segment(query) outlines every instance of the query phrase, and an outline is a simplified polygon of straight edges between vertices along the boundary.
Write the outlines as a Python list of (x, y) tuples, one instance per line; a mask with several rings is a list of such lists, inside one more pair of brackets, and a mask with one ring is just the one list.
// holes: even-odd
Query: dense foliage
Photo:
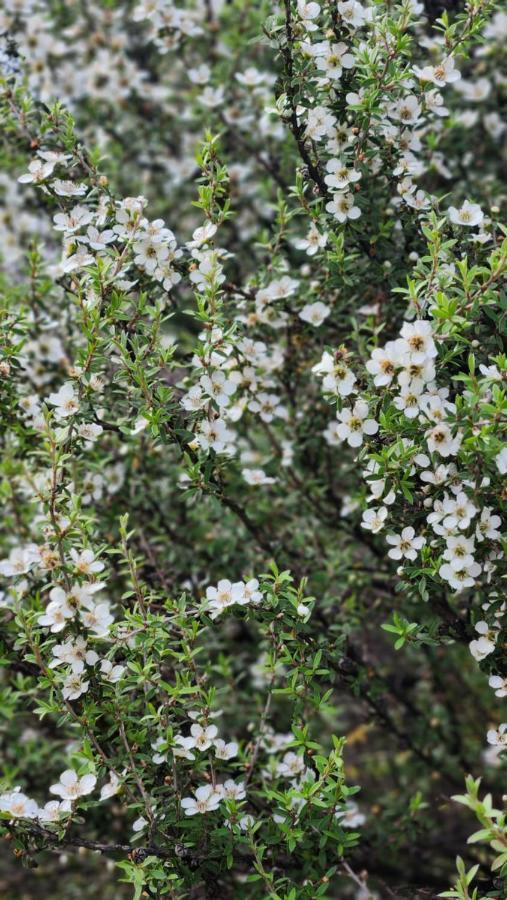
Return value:
[(0, 893), (10, 898), (345, 898), (504, 898), (507, 894), (507, 830), (502, 796), (507, 678), (502, 509), (505, 505), (506, 335), (505, 121), (507, 14), (488, 0), (454, 4), (341, 0), (120, 1), (5, 0), (1, 20), (0, 328), (1, 672)]

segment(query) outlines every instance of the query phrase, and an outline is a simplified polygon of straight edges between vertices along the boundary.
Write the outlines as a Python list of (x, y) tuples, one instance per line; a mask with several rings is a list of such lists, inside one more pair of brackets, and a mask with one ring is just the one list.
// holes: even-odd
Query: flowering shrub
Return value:
[(507, 832), (501, 797), (507, 681), (502, 513), (507, 466), (505, 381), (507, 231), (502, 225), (506, 75), (500, 70), (507, 15), (488, 0), (470, 0), (448, 12), (434, 3), (283, 0), (280, 4), (212, 0), (70, 3), (7, 0), (1, 15), (1, 277), (2, 546), (0, 555), (3, 770), (0, 797), (3, 896), (100, 897), (404, 898), (503, 898), (507, 885)]

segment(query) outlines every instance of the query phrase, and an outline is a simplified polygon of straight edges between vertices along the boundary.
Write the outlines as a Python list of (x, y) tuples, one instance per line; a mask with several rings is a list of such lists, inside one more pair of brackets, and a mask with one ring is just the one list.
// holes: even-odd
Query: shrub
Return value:
[(502, 511), (507, 467), (505, 317), (506, 229), (501, 225), (505, 80), (500, 68), (507, 17), (487, 0), (472, 0), (449, 13), (429, 2), (257, 2), (38, 3), (9, 0), (2, 18), (2, 273), (0, 285), (2, 457), (2, 732), (4, 765), (0, 799), (4, 897), (18, 897), (19, 863), (27, 896), (73, 896), (339, 898), (504, 898), (507, 881), (507, 832), (501, 808), (501, 754), (507, 743), (500, 700), (507, 695)]

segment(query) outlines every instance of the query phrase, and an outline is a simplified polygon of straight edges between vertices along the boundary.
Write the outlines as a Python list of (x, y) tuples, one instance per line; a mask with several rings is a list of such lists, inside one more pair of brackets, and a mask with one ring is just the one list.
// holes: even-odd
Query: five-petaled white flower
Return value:
[(58, 391), (49, 395), (48, 402), (55, 407), (54, 413), (58, 419), (63, 419), (75, 414), (79, 409), (79, 402), (73, 382), (66, 382)]
[(416, 559), (418, 550), (425, 544), (426, 540), (425, 536), (415, 536), (415, 529), (411, 526), (407, 526), (402, 530), (401, 534), (387, 535), (385, 540), (393, 547), (388, 552), (388, 556), (395, 560), (405, 558), (412, 561)]
[(467, 200), (465, 200), (460, 208), (453, 207), (449, 207), (448, 212), (450, 221), (454, 224), (463, 226), (472, 227), (479, 225), (483, 221), (484, 215), (479, 205), (471, 203)]
[(0, 811), (7, 812), (14, 818), (23, 818), (32, 819), (37, 817), (39, 812), (38, 807), (36, 802), (28, 797), (18, 789), (16, 789), (0, 795)]
[(361, 524), (364, 529), (372, 531), (372, 533), (377, 533), (383, 529), (389, 512), (385, 506), (382, 506), (377, 509), (371, 508), (364, 511)]
[(496, 729), (488, 730), (487, 735), (487, 739), (488, 743), (494, 746), (498, 746), (502, 748), (507, 748), (507, 723), (503, 723)]
[(373, 418), (368, 418), (369, 408), (367, 403), (362, 400), (357, 400), (351, 409), (346, 407), (337, 413), (337, 418), (340, 424), (337, 427), (337, 435), (342, 441), (346, 440), (349, 446), (355, 448), (361, 446), (364, 435), (370, 436), (378, 433), (379, 425)]
[(186, 797), (181, 800), (181, 806), (187, 816), (192, 816), (198, 814), (203, 814), (214, 811), (218, 808), (222, 798), (221, 794), (214, 789), (212, 785), (205, 785), (196, 789), (194, 797)]
[(59, 796), (66, 800), (75, 800), (92, 792), (95, 787), (97, 781), (96, 776), (90, 773), (80, 777), (76, 771), (71, 769), (67, 769), (61, 774), (59, 782), (53, 784), (50, 788), (50, 792)]
[(311, 304), (306, 304), (300, 312), (299, 317), (304, 321), (316, 327), (320, 326), (329, 315), (330, 313), (330, 307), (320, 301), (317, 301)]
[(214, 619), (226, 609), (231, 606), (237, 603), (241, 604), (244, 596), (244, 586), (243, 582), (232, 583), (227, 579), (221, 579), (218, 583), (216, 587), (212, 586), (208, 587), (206, 591), (207, 608), (210, 613), (210, 617)]
[(334, 216), (338, 222), (343, 223), (349, 220), (354, 220), (359, 218), (361, 214), (361, 210), (354, 203), (354, 199), (351, 193), (345, 192), (343, 193), (337, 193), (333, 194), (331, 201), (326, 203), (326, 210)]
[(195, 722), (191, 727), (191, 735), (193, 739), (195, 748), (201, 751), (207, 750), (212, 744), (218, 734), (218, 730), (215, 725), (203, 726)]
[(497, 629), (491, 628), (487, 622), (481, 620), (475, 624), (475, 629), (481, 637), (470, 642), (469, 648), (471, 653), (477, 661), (481, 661), (495, 650), (497, 634)]

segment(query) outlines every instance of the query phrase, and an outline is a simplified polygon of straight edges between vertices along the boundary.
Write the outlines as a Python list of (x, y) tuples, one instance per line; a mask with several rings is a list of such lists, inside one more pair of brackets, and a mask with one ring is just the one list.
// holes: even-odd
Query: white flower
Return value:
[(276, 417), (281, 417), (285, 416), (285, 408), (280, 404), (280, 399), (276, 394), (272, 394), (262, 391), (248, 404), (248, 408), (253, 412), (258, 413), (262, 421), (269, 423)]
[(346, 192), (333, 194), (332, 199), (326, 205), (326, 210), (334, 216), (338, 222), (343, 223), (349, 219), (354, 220), (360, 217), (361, 213), (360, 209), (354, 205), (354, 199), (351, 193)]
[(89, 681), (83, 681), (80, 674), (72, 673), (67, 676), (63, 684), (62, 694), (64, 699), (71, 700), (77, 699), (88, 690), (89, 685)]
[[(447, 416), (447, 412), (455, 413), (456, 409), (455, 405), (446, 399), (446, 389), (441, 389), (435, 393), (435, 385), (427, 385), (426, 391), (421, 398), (421, 408), (428, 418), (437, 423), (443, 422)], [(400, 382), (404, 373), (402, 372), (399, 377)]]
[(211, 109), (222, 104), (224, 99), (224, 88), (221, 86), (214, 88), (208, 85), (200, 93), (197, 98), (198, 102), (204, 106)]
[(209, 66), (203, 63), (195, 68), (187, 70), (188, 77), (192, 83), (196, 84), (205, 85), (209, 80), (211, 75), (211, 71)]
[[(255, 818), (251, 814), (247, 814), (240, 818), (234, 823), (235, 827), (239, 828), (241, 831), (245, 831), (253, 827), (255, 823)], [(229, 828), (231, 828), (232, 824), (230, 820), (225, 820), (224, 825)]]
[(237, 73), (235, 76), (236, 80), (245, 87), (254, 88), (258, 87), (263, 84), (267, 76), (254, 67), (251, 66), (246, 68), (243, 73)]
[(461, 536), (450, 535), (447, 538), (447, 546), (443, 556), (445, 560), (449, 562), (454, 571), (458, 571), (469, 568), (474, 562), (473, 551), (474, 553), (474, 539)]
[(422, 361), (415, 362), (411, 355), (404, 346), (402, 338), (398, 343), (400, 351), (403, 355), (403, 363), (397, 379), (400, 386), (409, 386), (414, 381), (421, 381), (425, 383), (432, 381), (435, 376), (435, 366), (433, 360), (427, 358)]
[(99, 636), (103, 636), (107, 634), (111, 625), (115, 618), (111, 615), (108, 603), (100, 603), (80, 612), (82, 622), (86, 628), (92, 631)]
[(44, 627), (49, 627), (52, 633), (57, 633), (63, 630), (67, 623), (67, 620), (71, 618), (75, 615), (75, 610), (69, 605), (66, 593), (60, 587), (54, 587), (50, 593), (50, 602), (47, 607), (45, 613), (38, 617), (38, 624)]
[(70, 665), (73, 673), (79, 674), (83, 672), (85, 665), (95, 665), (99, 658), (96, 652), (92, 650), (87, 650), (87, 645), (85, 640), (82, 636), (78, 636), (75, 640), (69, 640), (61, 644), (53, 646), (52, 650), (53, 658), (50, 663), (50, 668), (54, 668), (62, 664)]
[(421, 113), (421, 106), (417, 99), (414, 95), (407, 95), (407, 96), (399, 100), (391, 106), (390, 111), (391, 118), (399, 120), (405, 125), (416, 124), (419, 120)]
[(120, 681), (126, 671), (126, 667), (121, 665), (114, 665), (109, 659), (102, 659), (100, 663), (100, 671), (104, 678), (104, 680), (110, 683), (115, 684)]
[(463, 80), (458, 84), (456, 85), (456, 89), (463, 95), (466, 100), (474, 102), (480, 102), (487, 98), (490, 94), (492, 85), (490, 80), (486, 78), (478, 78), (475, 82)]
[(153, 274), (156, 268), (167, 260), (169, 253), (169, 249), (167, 245), (158, 241), (156, 236), (146, 236), (141, 240), (135, 241), (133, 247), (135, 254), (134, 263), (148, 272), (148, 273)]
[(80, 778), (75, 770), (69, 769), (63, 772), (58, 783), (54, 784), (50, 787), (50, 792), (59, 796), (66, 800), (75, 800), (92, 792), (95, 787), (97, 779), (95, 775), (91, 774), (86, 774)]
[(502, 381), (502, 376), (499, 370), (496, 365), (487, 366), (483, 364), (479, 364), (479, 369), (482, 375), (486, 378), (496, 381)]
[(282, 760), (277, 763), (277, 773), (282, 776), (293, 778), (303, 774), (306, 770), (306, 767), (303, 754), (297, 754), (289, 750), (284, 756)]
[[(155, 741), (151, 743), (151, 748), (156, 751), (151, 760), (157, 765), (164, 764), (167, 760), (167, 739), (160, 735)], [(191, 746), (193, 746), (193, 740), (191, 739)], [(195, 758), (192, 754), (191, 759)]]
[[(105, 586), (105, 582), (90, 582), (81, 584), (74, 583), (66, 594), (67, 599), (72, 607), (79, 611), (82, 607), (89, 608), (94, 605), (94, 594), (101, 591)], [(61, 591), (61, 588), (55, 588), (54, 591)], [(53, 597), (53, 590), (49, 595)]]
[(223, 453), (234, 439), (234, 435), (228, 427), (222, 418), (217, 418), (212, 421), (206, 420), (200, 424), (200, 430), (196, 436), (197, 441), (203, 450), (213, 449), (217, 453)]
[(218, 807), (222, 799), (220, 794), (214, 789), (212, 785), (205, 785), (196, 789), (195, 793), (195, 797), (186, 797), (181, 800), (181, 804), (186, 816), (192, 816), (198, 814), (204, 814), (208, 812), (215, 811)]
[(470, 651), (476, 660), (480, 661), (495, 651), (498, 630), (489, 626), (487, 622), (483, 621), (478, 621), (475, 626), (475, 630), (479, 633), (480, 638), (471, 642), (469, 646)]
[(191, 249), (200, 247), (210, 242), (212, 238), (217, 232), (217, 226), (209, 221), (208, 223), (194, 230), (192, 237), (192, 241), (187, 242), (186, 246)]
[(54, 179), (53, 188), (59, 196), (82, 196), (87, 193), (87, 188), (86, 184), (81, 184), (67, 180)]
[(489, 679), (489, 686), (493, 688), (496, 696), (502, 698), (507, 696), (507, 679), (500, 676), (493, 675)]
[(479, 205), (471, 203), (467, 200), (465, 200), (460, 208), (449, 207), (448, 214), (450, 221), (454, 224), (470, 227), (478, 225), (483, 221), (484, 215)]
[(325, 136), (331, 136), (336, 124), (336, 119), (328, 108), (319, 106), (308, 109), (307, 117), (306, 136), (314, 140), (318, 140)]
[(299, 281), (286, 275), (278, 279), (269, 283), (267, 287), (256, 293), (256, 300), (263, 302), (269, 302), (288, 298), (294, 294), (299, 285)]
[(246, 469), (242, 469), (242, 475), (247, 484), (254, 486), (261, 486), (276, 483), (277, 479), (268, 476), (261, 468), (251, 469), (244, 468)]
[(495, 463), (500, 474), (507, 474), (507, 445), (495, 456)]
[(237, 386), (232, 380), (227, 379), (223, 372), (219, 371), (214, 371), (211, 376), (205, 375), (201, 376), (200, 380), (200, 384), (203, 390), (221, 407), (227, 406), (230, 401), (230, 397), (235, 393)]
[[(385, 493), (386, 485), (386, 478), (382, 478), (378, 477), (380, 466), (374, 459), (369, 459), (366, 469), (364, 473), (364, 477), (371, 491), (371, 499), (378, 501), (382, 498)], [(396, 494), (391, 489), (384, 497), (383, 501), (385, 505), (389, 505), (394, 502)]]
[(114, 240), (116, 236), (112, 230), (107, 230), (100, 232), (95, 226), (88, 226), (86, 234), (86, 239), (84, 236), (79, 238), (79, 240), (86, 241), (93, 250), (100, 251), (106, 249), (108, 244)]
[(6, 577), (16, 576), (28, 573), (32, 567), (41, 561), (40, 551), (36, 544), (28, 544), (24, 546), (15, 548), (10, 553), (8, 558), (0, 561), (0, 574)]
[(71, 547), (70, 554), (74, 565), (74, 569), (81, 574), (95, 574), (103, 570), (106, 566), (101, 561), (95, 560), (94, 552), (90, 549), (85, 549), (79, 552), (75, 549)]
[(18, 789), (0, 795), (0, 810), (8, 813), (14, 818), (26, 818), (31, 819), (37, 817), (39, 812), (38, 806), (36, 802), (28, 797)]
[(243, 597), (239, 602), (243, 605), (248, 603), (259, 604), (262, 600), (262, 593), (258, 590), (259, 586), (259, 581), (255, 578), (250, 579), (244, 584)]
[[(438, 90), (435, 89), (425, 94), (425, 102), (427, 110), (437, 116), (446, 117), (450, 112), (444, 104), (444, 101), (442, 96)], [(422, 192), (418, 191), (418, 194), (422, 195), (423, 202), (420, 208), (424, 208), (427, 204), (426, 195)]]
[(195, 723), (190, 727), (191, 735), (193, 739), (195, 748), (200, 751), (204, 751), (211, 747), (218, 733), (218, 729), (215, 725), (205, 726)]
[(202, 388), (198, 385), (193, 385), (180, 401), (183, 408), (190, 412), (195, 412), (203, 408), (207, 401), (203, 394)]
[(77, 270), (93, 264), (95, 261), (94, 257), (88, 251), (85, 246), (80, 246), (76, 251), (68, 256), (64, 257), (61, 263), (61, 270), (65, 275)]
[(354, 56), (348, 52), (348, 46), (344, 42), (340, 42), (331, 44), (324, 42), (323, 50), (316, 56), (316, 65), (322, 70), (328, 78), (337, 79), (341, 77), (344, 68), (349, 69), (354, 66)]
[(423, 210), (429, 207), (429, 197), (423, 190), (419, 189), (414, 193), (409, 192), (403, 195), (403, 199), (406, 204), (412, 208), (418, 210)]
[(86, 441), (90, 443), (94, 443), (97, 439), (103, 432), (103, 427), (97, 424), (91, 423), (83, 423), (78, 427), (77, 431), (78, 435)]
[(38, 184), (47, 179), (52, 173), (54, 169), (54, 162), (44, 162), (39, 159), (35, 159), (28, 165), (28, 173), (24, 174), (18, 178), (18, 182), (23, 183), (34, 183)]
[(452, 455), (456, 455), (461, 444), (461, 434), (453, 436), (451, 429), (444, 421), (425, 431), (425, 437), (427, 442), (428, 448), (431, 453), (438, 452), (441, 456), (446, 457)]
[(368, 404), (365, 401), (357, 400), (352, 409), (344, 408), (337, 413), (337, 418), (340, 423), (337, 428), (337, 434), (342, 441), (346, 440), (349, 446), (355, 448), (361, 446), (364, 435), (373, 435), (377, 433), (379, 427), (377, 422), (373, 419), (367, 418), (369, 410)]
[(208, 587), (206, 591), (207, 609), (210, 613), (210, 617), (214, 619), (226, 609), (234, 604), (243, 602), (245, 585), (241, 581), (233, 584), (227, 579), (223, 579), (218, 582), (216, 587), (212, 586)]
[(439, 572), (440, 577), (449, 583), (455, 592), (460, 592), (465, 589), (474, 586), (476, 578), (481, 573), (481, 569), (480, 565), (474, 562), (469, 566), (465, 566), (457, 571), (451, 563), (445, 563), (440, 567)]
[(421, 536), (416, 537), (415, 532), (413, 527), (409, 526), (403, 529), (400, 535), (386, 535), (386, 541), (392, 545), (392, 549), (388, 551), (388, 556), (393, 559), (398, 560), (402, 558), (406, 558), (413, 561), (417, 556), (417, 552), (424, 545), (426, 541), (425, 537)]
[(83, 206), (77, 205), (69, 213), (57, 213), (53, 218), (55, 230), (64, 232), (70, 234), (91, 223), (93, 219), (93, 214), (90, 210)]
[(345, 2), (338, 2), (337, 5), (338, 11), (342, 19), (346, 25), (354, 29), (362, 27), (367, 19), (367, 12), (361, 4), (355, 0), (345, 0)]
[(221, 739), (216, 739), (214, 742), (214, 749), (216, 758), (226, 761), (236, 756), (238, 752), (238, 746), (236, 742), (231, 742), (227, 743)]
[(449, 465), (440, 464), (433, 470), (428, 470), (421, 472), (420, 476), (421, 480), (435, 486), (440, 486), (446, 483), (449, 477)]
[(305, 27), (309, 32), (314, 30), (318, 27), (311, 21), (319, 16), (321, 9), (319, 3), (306, 0), (298, 0), (297, 4), (298, 14), (304, 22)]
[(312, 304), (306, 304), (300, 312), (299, 317), (304, 321), (317, 327), (321, 325), (330, 313), (330, 307), (320, 301), (318, 301)]
[(120, 782), (118, 776), (114, 772), (110, 772), (110, 780), (103, 785), (100, 791), (100, 800), (106, 800), (115, 795), (119, 792), (120, 788)]
[(367, 530), (373, 531), (371, 533), (377, 533), (383, 529), (389, 512), (385, 506), (382, 506), (377, 509), (371, 508), (364, 511), (362, 518), (361, 526)]
[(135, 835), (136, 834), (140, 833), (148, 824), (147, 820), (141, 816), (135, 820), (132, 826), (132, 829)]
[(327, 233), (320, 233), (314, 224), (312, 222), (310, 229), (305, 238), (299, 238), (294, 241), (294, 246), (298, 249), (306, 251), (307, 255), (312, 256), (325, 246), (327, 242)]
[(471, 523), (471, 519), (477, 514), (477, 509), (465, 493), (461, 491), (456, 496), (451, 498), (447, 494), (443, 501), (442, 510), (445, 515), (443, 522), (443, 526), (449, 530), (454, 530), (457, 528), (463, 530), (467, 529)]
[(480, 519), (476, 526), (476, 536), (478, 541), (480, 542), (486, 538), (490, 540), (501, 540), (501, 532), (497, 529), (501, 526), (502, 522), (501, 518), (497, 515), (492, 515), (492, 509), (487, 507), (482, 509)]
[(228, 779), (222, 784), (216, 786), (216, 791), (221, 795), (222, 799), (240, 801), (246, 798), (246, 792), (245, 785), (243, 782), (237, 783), (232, 779)]
[(361, 177), (361, 173), (354, 169), (348, 168), (340, 159), (332, 159), (327, 162), (326, 167), (329, 175), (325, 176), (325, 183), (330, 187), (340, 191), (345, 190), (349, 185), (359, 181)]
[(461, 78), (461, 74), (455, 67), (454, 57), (447, 57), (440, 63), (434, 66), (427, 66), (421, 69), (414, 65), (413, 71), (422, 82), (430, 82), (440, 87), (442, 87), (449, 83), (453, 83)]
[(395, 341), (391, 341), (386, 344), (384, 348), (377, 348), (372, 351), (371, 357), (366, 364), (366, 368), (369, 373), (374, 376), (374, 384), (377, 386), (386, 386), (390, 384), (397, 368), (400, 364), (399, 342)]
[(39, 398), (36, 394), (27, 395), (27, 396), (19, 398), (19, 405), (24, 413), (28, 416), (37, 416), (40, 412), (40, 403)]
[(342, 827), (347, 828), (355, 828), (361, 826), (366, 820), (366, 816), (360, 812), (357, 804), (353, 801), (347, 801), (345, 810), (339, 810), (335, 813), (335, 817), (339, 820)]
[(487, 739), (488, 743), (494, 746), (504, 747), (507, 748), (507, 723), (503, 723), (496, 729), (492, 729), (487, 732)]
[(312, 372), (319, 376), (323, 376), (323, 381), (322, 385), (325, 392), (336, 393), (342, 396), (347, 396), (353, 392), (356, 379), (355, 374), (340, 360), (335, 361), (333, 357), (328, 351), (324, 351), (320, 362), (312, 367)]
[(134, 426), (130, 431), (131, 435), (136, 435), (145, 431), (149, 424), (149, 420), (142, 416), (140, 416), (135, 419)]
[(433, 338), (431, 323), (425, 320), (418, 320), (412, 323), (405, 322), (400, 333), (401, 337), (398, 346), (401, 353), (406, 355), (407, 359), (411, 365), (424, 365), (430, 359), (437, 355), (437, 350)]
[(38, 810), (37, 818), (43, 822), (55, 822), (59, 820), (63, 814), (65, 814), (71, 811), (71, 806), (70, 802), (65, 800), (61, 801), (54, 800), (52, 801), (48, 801), (43, 807)]
[(394, 398), (394, 404), (397, 409), (403, 412), (406, 417), (410, 419), (416, 417), (419, 413), (424, 400), (422, 395), (424, 388), (424, 384), (421, 380), (415, 379), (408, 384), (401, 387), (399, 395)]
[(323, 432), (323, 436), (329, 446), (340, 446), (341, 440), (338, 435), (337, 431), (339, 423), (335, 420), (330, 421), (326, 428)]
[(72, 382), (66, 382), (59, 390), (58, 392), (50, 394), (47, 399), (49, 403), (55, 406), (55, 414), (58, 419), (62, 419), (75, 414), (79, 409), (79, 403), (75, 388)]
[[(174, 739), (175, 747), (173, 747), (173, 756), (191, 760), (195, 760), (195, 754), (191, 752), (195, 746), (195, 740), (192, 736), (185, 737), (181, 735), (177, 735)], [(154, 762), (161, 762), (166, 759), (166, 756), (163, 757), (159, 755), (158, 757), (153, 757)]]

